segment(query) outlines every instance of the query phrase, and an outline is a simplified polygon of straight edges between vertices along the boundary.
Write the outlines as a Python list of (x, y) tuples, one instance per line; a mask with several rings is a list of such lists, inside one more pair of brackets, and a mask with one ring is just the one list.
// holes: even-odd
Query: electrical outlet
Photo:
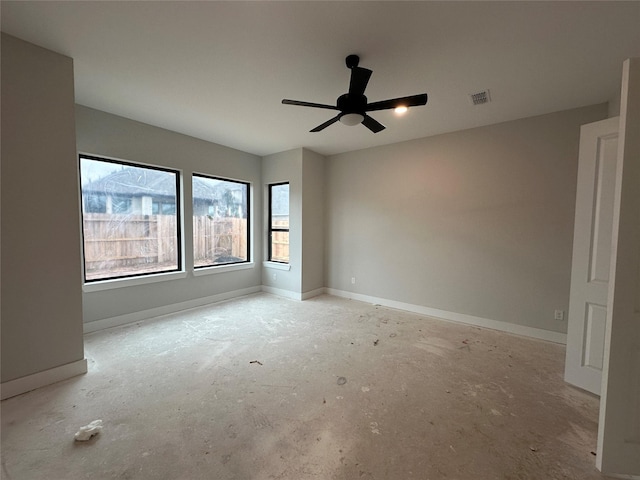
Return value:
[(564, 311), (562, 310), (555, 310), (554, 315), (555, 320), (561, 321), (564, 320)]
[(351, 280), (351, 284), (355, 284), (356, 282), (356, 277), (352, 277)]
[(272, 278), (274, 281), (278, 278), (277, 277), (276, 273), (274, 273), (272, 274)]

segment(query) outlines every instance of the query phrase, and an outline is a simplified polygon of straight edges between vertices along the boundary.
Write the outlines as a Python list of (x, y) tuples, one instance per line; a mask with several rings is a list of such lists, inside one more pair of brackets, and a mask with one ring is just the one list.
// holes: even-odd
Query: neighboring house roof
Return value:
[(213, 185), (209, 182), (195, 181), (192, 184), (192, 195), (194, 199), (201, 200), (223, 200), (223, 196), (227, 191), (236, 192), (242, 192), (244, 184), (233, 182), (226, 182), (222, 181)]
[[(123, 167), (122, 169), (99, 179), (85, 184), (82, 189), (84, 194), (92, 194), (132, 197), (148, 196), (159, 197), (174, 197), (176, 193), (175, 188), (175, 177), (163, 171), (151, 169), (134, 167)], [(242, 184), (230, 182), (212, 185), (206, 182), (193, 182), (193, 199), (213, 201), (222, 199), (225, 192), (230, 191), (242, 190)]]
[(156, 197), (163, 196), (175, 196), (176, 192), (175, 177), (163, 171), (133, 167), (124, 167), (124, 168), (99, 179), (91, 182), (83, 186), (83, 193), (106, 194), (117, 196), (121, 196), (136, 197), (148, 195)]

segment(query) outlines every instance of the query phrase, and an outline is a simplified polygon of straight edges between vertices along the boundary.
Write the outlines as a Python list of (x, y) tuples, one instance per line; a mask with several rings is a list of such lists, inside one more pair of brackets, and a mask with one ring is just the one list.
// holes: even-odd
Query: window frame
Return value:
[[(221, 269), (236, 266), (250, 264), (252, 263), (251, 252), (252, 252), (251, 239), (251, 186), (250, 182), (241, 180), (226, 178), (208, 174), (192, 172), (191, 177), (191, 185), (192, 221), (194, 216), (193, 211), (193, 203), (195, 199), (193, 192), (193, 181), (194, 177), (199, 177), (205, 179), (217, 180), (225, 182), (241, 184), (245, 186), (246, 190), (246, 219), (247, 223), (246, 242), (247, 247), (246, 260), (236, 262), (202, 265), (195, 265), (195, 246), (192, 245), (193, 253), (193, 266), (194, 274), (200, 273), (205, 269)], [(192, 244), (195, 242), (195, 236), (192, 228)]]
[[(274, 187), (285, 185), (289, 186), (289, 195), (290, 193), (290, 181), (281, 182), (268, 184), (268, 233), (267, 238), (268, 242), (267, 253), (267, 261), (270, 262), (281, 265), (290, 265), (290, 256), (289, 261), (285, 262), (273, 259), (273, 232), (286, 232), (290, 234), (290, 228), (273, 228), (273, 221), (272, 217), (273, 213), (272, 208), (272, 192)], [(290, 206), (289, 208), (289, 219), (290, 217)]]
[[(184, 264), (183, 223), (182, 216), (182, 171), (173, 168), (154, 165), (79, 152), (78, 157), (78, 180), (80, 199), (80, 207), (83, 285), (90, 288), (86, 291), (100, 290), (101, 285), (114, 287), (123, 283), (137, 284), (142, 281), (151, 282), (172, 278), (177, 274), (181, 276), (185, 275)], [(87, 266), (85, 249), (84, 206), (84, 194), (82, 182), (82, 159), (97, 161), (130, 167), (159, 171), (175, 175), (175, 183), (176, 193), (175, 197), (176, 233), (176, 259), (175, 268), (165, 269), (156, 271), (135, 273), (92, 279), (87, 279)]]

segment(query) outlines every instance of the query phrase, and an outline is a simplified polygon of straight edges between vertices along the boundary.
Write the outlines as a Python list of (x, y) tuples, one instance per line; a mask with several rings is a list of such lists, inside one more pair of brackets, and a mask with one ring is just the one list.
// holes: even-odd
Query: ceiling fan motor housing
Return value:
[(367, 97), (364, 95), (351, 95), (347, 93), (340, 96), (337, 100), (337, 108), (345, 114), (354, 113), (364, 114), (367, 104)]

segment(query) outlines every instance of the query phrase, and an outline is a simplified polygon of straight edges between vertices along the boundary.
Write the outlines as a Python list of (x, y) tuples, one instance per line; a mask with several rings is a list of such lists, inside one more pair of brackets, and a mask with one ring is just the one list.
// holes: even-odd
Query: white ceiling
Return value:
[[(607, 101), (618, 95), (623, 59), (640, 55), (640, 2), (323, 2), (193, 2), (1, 1), (2, 31), (74, 58), (77, 103), (259, 155), (306, 147), (325, 155), (391, 143)], [(375, 135), (362, 126), (348, 127), (338, 123), (317, 134), (308, 131), (333, 116), (335, 112), (280, 104), (283, 98), (334, 104), (338, 96), (347, 91), (350, 73), (343, 60), (350, 53), (360, 54), (360, 66), (374, 70), (366, 92), (369, 102), (427, 92), (429, 104), (411, 109), (403, 118), (388, 110), (371, 114), (388, 128)], [(473, 107), (467, 94), (489, 88), (492, 103)]]

